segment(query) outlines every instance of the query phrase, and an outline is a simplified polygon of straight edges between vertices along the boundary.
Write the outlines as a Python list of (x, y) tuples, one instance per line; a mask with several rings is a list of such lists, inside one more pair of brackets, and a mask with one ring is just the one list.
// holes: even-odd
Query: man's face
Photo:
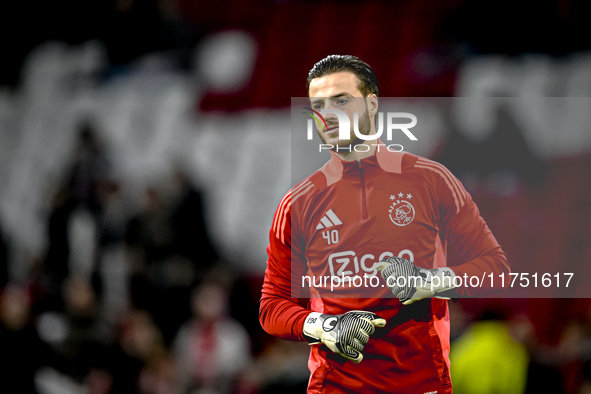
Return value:
[[(336, 115), (332, 114), (323, 115), (329, 129), (325, 129), (324, 124), (321, 129), (316, 125), (319, 136), (324, 144), (330, 144), (336, 146), (344, 146), (349, 145), (355, 142), (356, 138), (353, 132), (354, 122), (354, 113), (359, 113), (359, 133), (366, 135), (370, 134), (372, 130), (367, 100), (358, 89), (359, 80), (353, 73), (346, 71), (326, 75), (312, 80), (309, 87), (309, 96), (312, 108), (316, 111), (335, 109), (341, 110), (349, 117), (350, 123), (349, 138), (345, 140), (339, 139), (339, 123)], [(376, 95), (373, 95), (369, 98), (374, 99)], [(375, 102), (377, 111), (377, 100)]]

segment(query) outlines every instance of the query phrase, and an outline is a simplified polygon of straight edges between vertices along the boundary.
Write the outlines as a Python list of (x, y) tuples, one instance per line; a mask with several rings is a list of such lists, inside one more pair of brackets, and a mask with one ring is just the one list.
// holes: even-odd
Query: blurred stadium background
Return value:
[[(419, 153), (443, 162), (465, 183), (511, 261), (533, 261), (541, 267), (583, 267), (591, 263), (591, 41), (587, 26), (591, 3), (582, 0), (324, 1), (286, 0), (131, 0), (43, 1), (25, 0), (0, 4), (2, 55), (0, 66), (0, 288), (0, 391), (4, 393), (74, 394), (139, 393), (161, 394), (305, 392), (308, 345), (277, 340), (264, 333), (258, 323), (258, 302), (265, 264), (268, 232), (276, 206), (290, 186), (290, 98), (306, 96), (305, 78), (313, 63), (332, 53), (357, 55), (372, 66), (378, 76), (383, 97), (572, 97), (572, 105), (521, 112), (499, 98), (469, 119), (448, 121)], [(461, 300), (452, 305), (452, 375), (457, 393), (591, 393), (591, 302), (587, 299), (522, 299)]]

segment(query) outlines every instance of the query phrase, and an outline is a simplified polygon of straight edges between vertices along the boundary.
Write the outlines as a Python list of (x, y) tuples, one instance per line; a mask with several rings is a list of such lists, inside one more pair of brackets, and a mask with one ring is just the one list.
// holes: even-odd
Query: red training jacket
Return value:
[[(421, 300), (405, 307), (388, 290), (373, 264), (390, 256), (404, 257), (425, 268), (446, 267), (447, 244), (455, 248), (465, 260), (462, 265), (451, 267), (457, 276), (482, 278), (492, 273), (495, 277), (510, 270), (505, 254), (480, 215), (477, 207), (459, 181), (441, 164), (405, 152), (390, 152), (380, 145), (375, 155), (358, 161), (347, 162), (334, 155), (323, 167), (291, 189), (282, 200), (276, 211), (270, 233), (270, 241), (259, 316), (262, 327), (270, 334), (284, 339), (303, 341), (302, 330), (305, 317), (312, 311), (336, 315), (352, 310), (372, 311), (387, 320), (387, 327), (378, 329), (363, 350), (364, 360), (358, 364), (348, 361), (320, 345), (312, 345), (308, 366), (311, 373), (307, 393), (399, 393), (434, 394), (453, 393), (449, 370), (449, 318), (447, 301), (433, 298)], [(330, 288), (333, 276), (358, 280), (377, 277), (358, 288), (343, 285)], [(481, 287), (463, 286), (457, 290), (458, 295), (476, 296), (492, 290), (486, 279)]]

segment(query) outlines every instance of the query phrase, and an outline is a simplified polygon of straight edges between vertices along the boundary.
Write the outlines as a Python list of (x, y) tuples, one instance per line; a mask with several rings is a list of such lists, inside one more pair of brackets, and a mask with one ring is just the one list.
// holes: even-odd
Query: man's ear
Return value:
[(378, 112), (378, 100), (376, 94), (372, 94), (366, 97), (369, 114), (369, 115), (373, 116), (374, 115)]

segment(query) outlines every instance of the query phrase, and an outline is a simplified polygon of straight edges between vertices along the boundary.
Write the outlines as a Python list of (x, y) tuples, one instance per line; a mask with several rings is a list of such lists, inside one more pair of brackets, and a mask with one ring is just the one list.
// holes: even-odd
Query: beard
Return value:
[[(323, 144), (329, 144), (334, 146), (333, 150), (336, 150), (337, 147), (353, 146), (363, 142), (363, 140), (360, 140), (355, 134), (353, 129), (354, 125), (353, 123), (354, 119), (352, 119), (350, 124), (349, 137), (348, 139), (339, 139), (338, 131), (336, 135), (332, 135), (322, 130), (318, 130), (319, 136)], [(360, 115), (358, 123), (358, 128), (359, 134), (368, 136), (371, 131), (371, 124), (367, 105), (366, 103), (366, 108), (363, 114)]]

